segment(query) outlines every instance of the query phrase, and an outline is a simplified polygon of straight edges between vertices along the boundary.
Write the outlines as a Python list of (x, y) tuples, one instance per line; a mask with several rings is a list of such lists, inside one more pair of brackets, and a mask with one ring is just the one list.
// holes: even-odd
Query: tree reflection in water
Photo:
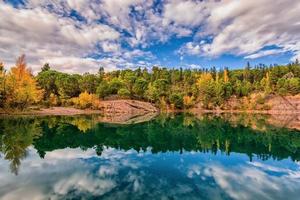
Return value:
[(4, 155), (5, 159), (10, 161), (10, 168), (13, 173), (17, 175), (18, 173), (18, 169), (21, 164), (21, 160), (26, 157), (27, 152), (26, 150), (29, 146), (33, 144), (34, 139), (40, 137), (42, 133), (42, 130), (39, 123), (36, 119), (32, 118), (15, 118), (17, 119), (3, 120), (1, 122), (1, 150)]
[(221, 116), (203, 115), (198, 117), (188, 114), (180, 114), (178, 115), (160, 115), (155, 119), (144, 123), (125, 125), (114, 125), (97, 122), (98, 116), (54, 117), (28, 117), (8, 118), (2, 119), (0, 123), (1, 137), (1, 151), (5, 159), (9, 161), (11, 170), (13, 173), (17, 174), (22, 160), (26, 157), (26, 149), (32, 145), (37, 151), (41, 158), (48, 152), (69, 147), (74, 148), (80, 147), (83, 150), (90, 148), (95, 148), (97, 155), (101, 156), (104, 147), (112, 147), (117, 149), (143, 151), (150, 147), (152, 153), (165, 152), (171, 151), (176, 152), (192, 151), (205, 152), (216, 154), (219, 150), (229, 156), (231, 152), (247, 154), (251, 161), (255, 154), (259, 159), (266, 160), (270, 158), (277, 159), (282, 159), (290, 157), (293, 161), (300, 161), (300, 132), (298, 131), (285, 128), (276, 128), (266, 123), (268, 117), (257, 115), (227, 115)]

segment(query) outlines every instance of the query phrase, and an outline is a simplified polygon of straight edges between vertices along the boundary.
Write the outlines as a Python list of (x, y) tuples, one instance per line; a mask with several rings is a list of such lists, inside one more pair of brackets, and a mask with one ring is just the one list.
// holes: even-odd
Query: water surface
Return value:
[(97, 116), (57, 117), (8, 117), (0, 119), (0, 143), (1, 147), (0, 166), (0, 199), (299, 199), (300, 189), (300, 131), (269, 125), (265, 116), (237, 116), (229, 117), (208, 115), (197, 117), (187, 114), (168, 116), (162, 115), (151, 121), (137, 124), (119, 125), (100, 123)]

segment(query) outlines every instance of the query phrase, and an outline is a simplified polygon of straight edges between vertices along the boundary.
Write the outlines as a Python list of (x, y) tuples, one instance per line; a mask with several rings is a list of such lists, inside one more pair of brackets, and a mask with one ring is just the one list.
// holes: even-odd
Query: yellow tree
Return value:
[(201, 74), (196, 83), (199, 93), (200, 97), (199, 95), (200, 100), (202, 100), (203, 105), (206, 109), (208, 107), (215, 95), (215, 82), (211, 74), (212, 73), (204, 73), (202, 74)]
[(227, 83), (229, 80), (228, 74), (228, 70), (226, 69), (224, 69), (224, 83)]
[(207, 83), (213, 80), (213, 78), (211, 74), (212, 73), (204, 73), (202, 74), (201, 74), (197, 81), (197, 86), (199, 87), (203, 87), (201, 86), (207, 85)]
[(271, 73), (267, 72), (265, 77), (260, 81), (262, 82), (260, 82), (263, 87), (265, 93), (268, 94), (272, 91), (271, 84), (270, 74)]
[(6, 80), (7, 90), (6, 105), (10, 107), (23, 109), (30, 105), (34, 103), (36, 103), (41, 100), (42, 94), (42, 90), (40, 90), (37, 86), (37, 84), (30, 70), (26, 67), (25, 56), (26, 55), (23, 55), (18, 58), (16, 62), (16, 66), (11, 68), (11, 69), (7, 76), (7, 82)]

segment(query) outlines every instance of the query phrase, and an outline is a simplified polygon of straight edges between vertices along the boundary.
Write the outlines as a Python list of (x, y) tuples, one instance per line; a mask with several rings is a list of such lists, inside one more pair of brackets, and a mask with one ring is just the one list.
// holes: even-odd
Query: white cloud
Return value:
[(93, 175), (88, 172), (82, 173), (76, 173), (69, 177), (67, 177), (63, 178), (56, 183), (53, 187), (53, 191), (56, 197), (57, 196), (68, 196), (72, 191), (76, 191), (77, 194), (91, 193), (89, 194), (95, 196), (100, 196), (108, 192), (113, 189), (116, 185), (116, 184), (113, 180), (109, 179), (96, 179)]
[(202, 23), (204, 19), (209, 13), (207, 9), (207, 4), (209, 4), (210, 3), (199, 1), (200, 2), (189, 0), (187, 1), (173, 0), (165, 4), (164, 9), (164, 24), (167, 25), (172, 22), (174, 22), (179, 25), (188, 26), (194, 26), (198, 25)]
[(272, 49), (270, 50), (263, 50), (253, 54), (251, 54), (247, 56), (244, 57), (247, 59), (255, 59), (261, 57), (272, 55), (283, 53), (284, 51), (280, 49)]
[[(13, 63), (17, 56), (23, 53), (27, 54), (27, 59), (34, 71), (39, 70), (43, 63), (46, 61), (63, 71), (74, 72), (82, 72), (86, 70), (96, 71), (97, 65), (97, 61), (85, 57), (90, 53), (97, 50), (96, 45), (101, 42), (116, 41), (119, 39), (119, 33), (113, 29), (106, 25), (100, 24), (87, 25), (73, 20), (69, 18), (63, 18), (51, 13), (46, 10), (41, 8), (25, 9), (17, 9), (4, 3), (0, 3), (0, 40), (1, 44), (0, 49), (0, 57), (6, 63)], [(112, 46), (106, 46), (106, 49), (114, 50)]]
[[(77, 148), (74, 149), (70, 148), (64, 148), (66, 149), (61, 149), (55, 150), (51, 152), (47, 152), (45, 159), (50, 160), (58, 160), (62, 159), (65, 160), (69, 160), (78, 158), (82, 158), (86, 159), (91, 158), (97, 156), (95, 151), (93, 150), (95, 149), (89, 149), (86, 151), (82, 151), (81, 149)], [(33, 149), (31, 149), (29, 150), (33, 151)]]
[(248, 162), (247, 156), (233, 153), (228, 161), (228, 155), (214, 155), (196, 152), (172, 153), (168, 152), (164, 153), (152, 154), (149, 149), (145, 152), (138, 153), (134, 150), (127, 151), (108, 147), (104, 147), (101, 156), (96, 156), (95, 149), (90, 148), (83, 151), (78, 148), (74, 149), (68, 148), (47, 152), (44, 159), (39, 158), (36, 149), (30, 147), (26, 158), (22, 162), (18, 176), (9, 173), (9, 164), (7, 160), (0, 159), (0, 199), (7, 199), (73, 199), (79, 196), (88, 199), (93, 197), (98, 198), (105, 196), (109, 199), (131, 198), (138, 199), (146, 196), (150, 199), (166, 199), (171, 196), (177, 199), (187, 198), (192, 199), (199, 199), (199, 195), (203, 194), (214, 199), (220, 199), (226, 195), (233, 199), (282, 199), (289, 193), (289, 199), (298, 199), (299, 189), (299, 163), (295, 163), (290, 160), (285, 160), (281, 162), (273, 161), (260, 161)]
[(189, 42), (187, 43), (179, 49), (178, 53), (181, 55), (187, 54), (190, 55), (196, 55), (200, 56), (202, 52), (201, 50), (201, 46), (198, 44), (194, 44), (193, 42)]
[(102, 6), (104, 11), (107, 13), (107, 17), (109, 17), (109, 21), (113, 24), (121, 26), (121, 28), (127, 29), (130, 30), (131, 28), (130, 20), (131, 20), (129, 15), (131, 10), (131, 7), (136, 6), (143, 3), (143, 1), (141, 0), (104, 0)]
[[(8, 65), (12, 65), (17, 57), (24, 52), (27, 56), (29, 66), (37, 72), (47, 59), (57, 69), (76, 72), (95, 71), (99, 65), (108, 63), (107, 70), (119, 68), (121, 63), (125, 67), (132, 67), (140, 61), (148, 60), (147, 65), (153, 64), (154, 57), (143, 49), (159, 43), (166, 43), (175, 38), (189, 37), (190, 41), (183, 45), (178, 52), (182, 55), (187, 54), (195, 56), (215, 57), (225, 54), (231, 54), (251, 59), (269, 55), (288, 52), (292, 54), (292, 59), (300, 58), (300, 2), (293, 0), (264, 0), (258, 1), (238, 0), (202, 1), (186, 0), (182, 1), (176, 0), (168, 0), (158, 3), (152, 0), (86, 0), (68, 1), (27, 0), (25, 4), (15, 8), (11, 5), (2, 1), (0, 5), (0, 59)], [(126, 56), (136, 51), (144, 52), (144, 59)], [(92, 59), (87, 58), (95, 54), (100, 56)], [(278, 47), (270, 50), (263, 50), (273, 46)], [(72, 14), (76, 10), (76, 15)]]
[[(294, 176), (295, 172), (284, 168), (274, 167), (272, 165), (256, 163), (252, 165), (251, 162), (249, 166), (245, 165), (241, 166), (238, 165), (231, 168), (219, 165), (211, 166), (209, 173), (210, 176), (214, 177), (217, 183), (231, 198), (236, 199), (277, 199), (281, 199), (286, 197), (284, 196), (288, 193), (290, 199), (298, 199), (297, 190), (300, 189), (296, 186), (299, 180)], [(276, 176), (272, 176), (271, 173), (278, 173), (283, 175)], [(288, 175), (292, 172), (292, 176)], [(260, 168), (261, 165), (264, 168)]]
[(116, 43), (106, 42), (102, 42), (102, 43), (101, 45), (104, 52), (117, 52), (121, 49), (120, 44)]
[[(204, 19), (200, 26), (202, 27), (197, 34), (197, 38), (204, 38), (208, 36), (212, 39), (210, 43), (201, 44), (196, 40), (192, 46), (200, 45), (201, 55), (206, 56), (213, 57), (225, 54), (242, 55), (248, 58), (257, 58), (262, 56), (291, 51), (294, 55), (294, 59), (300, 55), (300, 27), (299, 23), (300, 13), (300, 2), (292, 0), (275, 0), (250, 1), (244, 0), (222, 0), (224, 1), (207, 2), (207, 6), (209, 9), (208, 17)], [(282, 51), (276, 50), (261, 51), (265, 46), (276, 46), (282, 49)], [(193, 54), (194, 51), (187, 52)], [(203, 6), (197, 6), (200, 8)]]
[[(26, 54), (29, 67), (35, 72), (39, 71), (41, 67), (45, 62), (49, 62), (53, 68), (61, 71), (73, 73), (96, 72), (100, 65), (104, 67), (106, 71), (110, 71), (120, 68), (134, 68), (138, 61), (148, 67), (155, 58), (151, 53), (137, 49), (129, 50), (121, 46), (122, 42), (128, 42), (132, 47), (141, 46), (146, 47), (151, 38), (162, 38), (164, 34), (156, 34), (157, 31), (151, 32), (148, 30), (158, 27), (156, 24), (161, 22), (160, 18), (156, 16), (151, 8), (153, 1), (129, 0), (124, 1), (117, 0), (100, 2), (95, 0), (83, 1), (41, 1), (30, 0), (23, 6), (15, 8), (8, 4), (0, 3), (0, 58), (8, 68), (12, 66), (16, 58), (21, 54)], [(137, 11), (145, 14), (150, 18), (148, 22), (136, 19), (130, 17), (130, 13), (133, 7)], [(70, 18), (71, 10), (75, 10), (87, 21), (79, 21), (75, 18)], [(121, 29), (126, 29), (131, 35), (124, 36)], [(180, 30), (178, 34), (182, 35), (187, 34), (188, 30)], [(101, 19), (105, 21), (110, 25), (99, 23), (100, 18)], [(89, 59), (89, 55), (98, 55), (100, 58), (94, 57)]]

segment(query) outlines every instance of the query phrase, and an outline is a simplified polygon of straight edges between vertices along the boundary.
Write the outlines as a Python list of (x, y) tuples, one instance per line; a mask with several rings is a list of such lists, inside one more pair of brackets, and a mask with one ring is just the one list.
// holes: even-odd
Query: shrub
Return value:
[(56, 95), (52, 93), (51, 93), (49, 97), (49, 105), (52, 106), (57, 106), (59, 104), (59, 100), (57, 96), (58, 95)]
[(189, 108), (193, 106), (194, 104), (194, 97), (192, 96), (184, 96), (183, 99), (183, 103), (185, 108)]
[(130, 97), (130, 91), (125, 88), (122, 88), (118, 90), (118, 95), (121, 97), (126, 98)]
[(183, 95), (178, 93), (174, 93), (176, 94), (172, 94), (170, 97), (170, 99), (169, 99), (171, 104), (174, 104), (175, 108), (181, 109), (181, 107), (182, 109), (184, 104), (183, 101)]
[(89, 93), (85, 91), (79, 95), (79, 97), (72, 98), (71, 101), (76, 107), (78, 107), (82, 109), (91, 108), (95, 109), (99, 108), (100, 101), (99, 100), (95, 94), (89, 94)]

